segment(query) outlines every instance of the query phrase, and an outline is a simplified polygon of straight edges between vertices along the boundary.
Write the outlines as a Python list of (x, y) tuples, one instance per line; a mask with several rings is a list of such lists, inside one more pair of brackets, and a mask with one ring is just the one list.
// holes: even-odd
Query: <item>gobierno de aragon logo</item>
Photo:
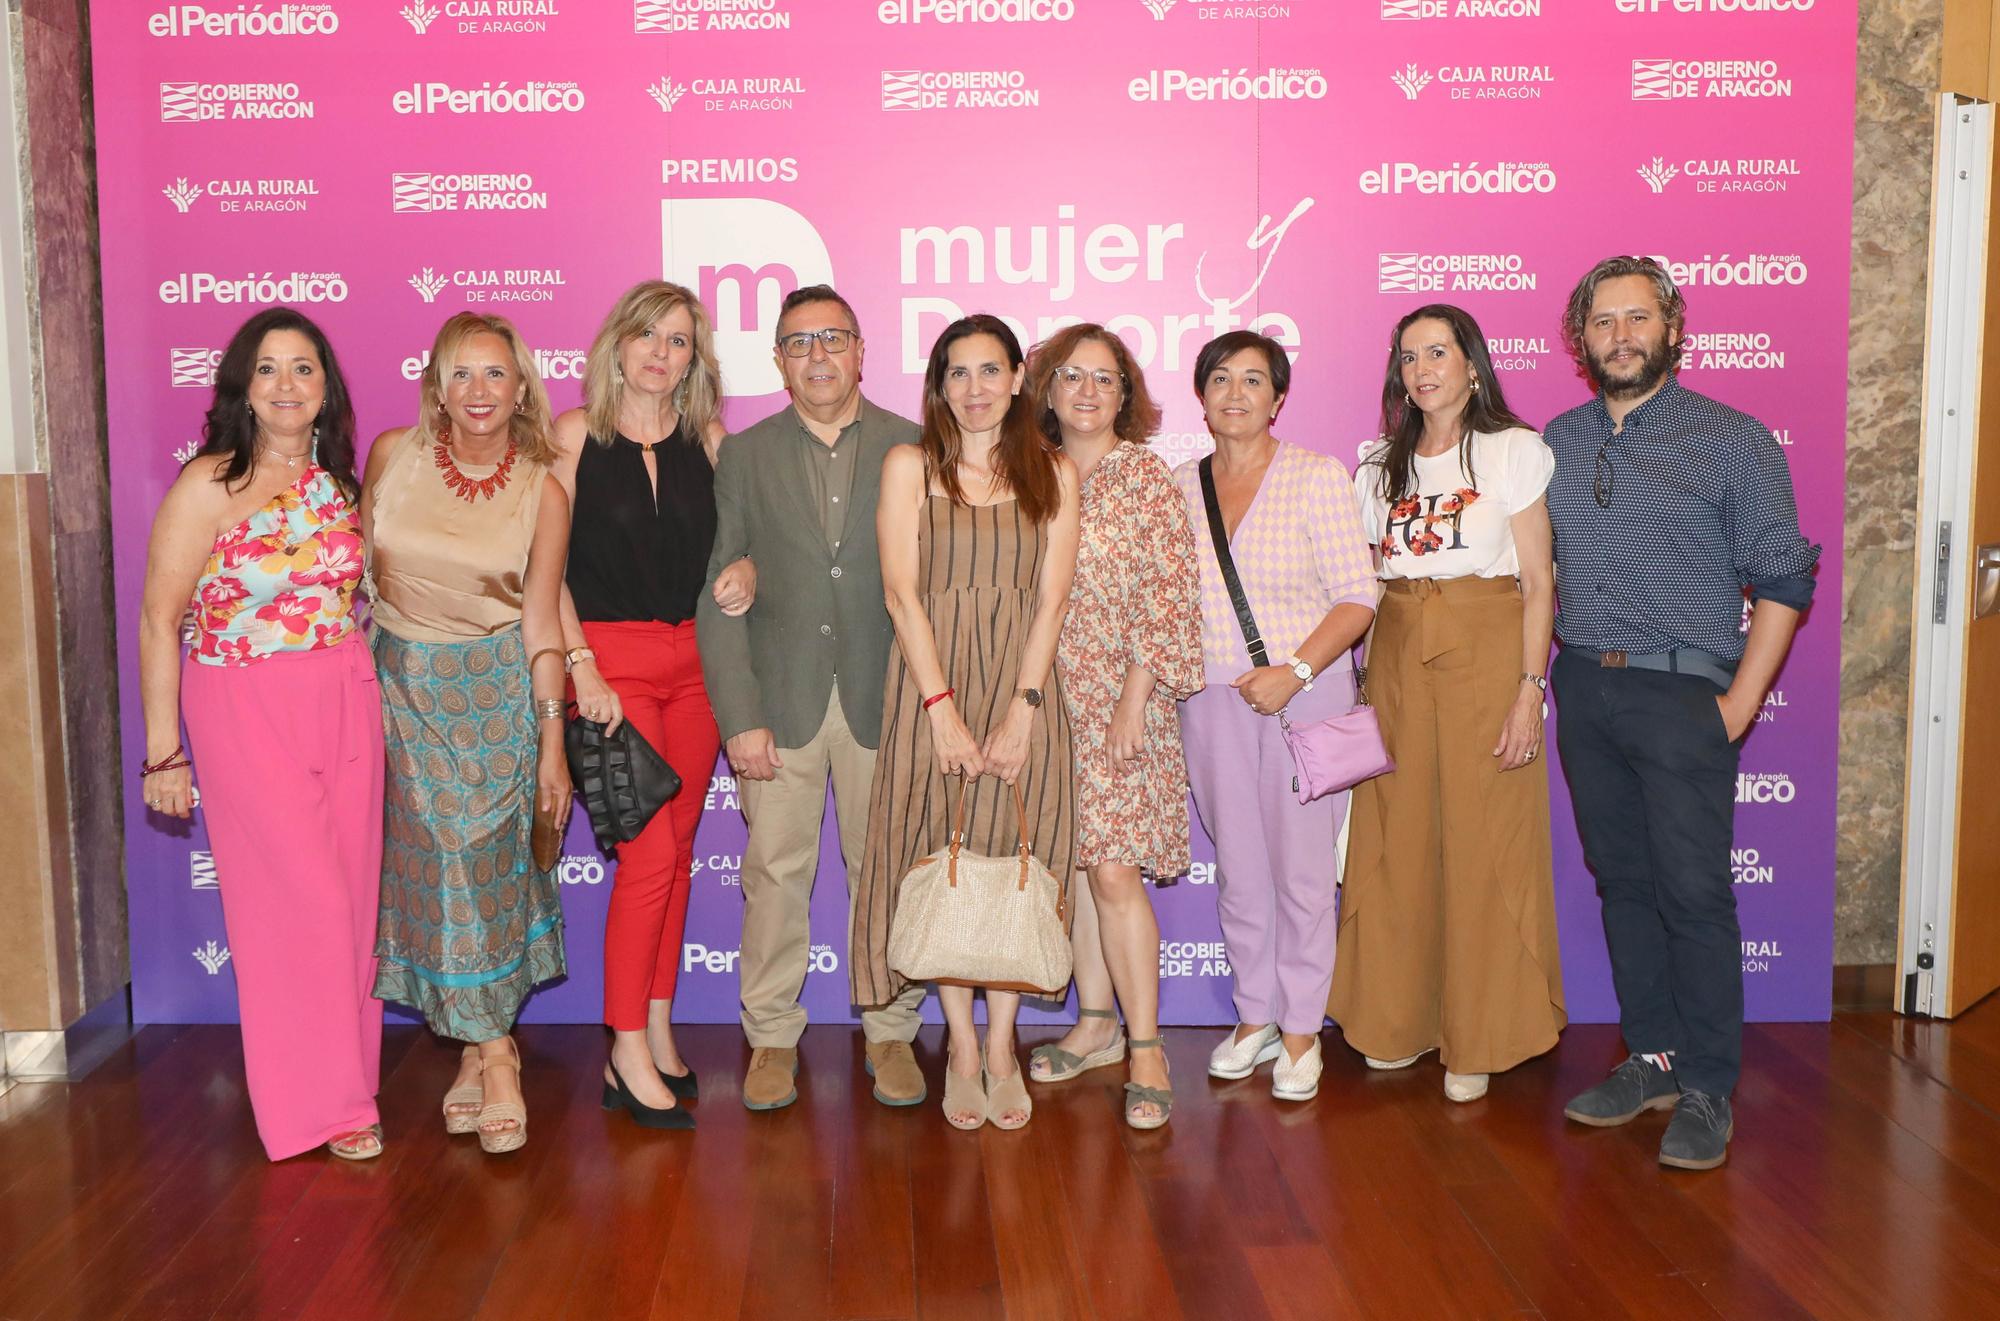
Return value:
[(880, 0), (877, 9), (878, 21), (888, 25), (995, 23), (1031, 23), (1068, 22), (1075, 16), (1075, 0)]

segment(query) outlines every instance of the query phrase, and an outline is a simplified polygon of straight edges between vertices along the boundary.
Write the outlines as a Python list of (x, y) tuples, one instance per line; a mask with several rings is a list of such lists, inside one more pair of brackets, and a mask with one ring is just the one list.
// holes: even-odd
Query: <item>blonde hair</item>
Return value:
[(510, 438), (523, 458), (542, 464), (552, 464), (556, 458), (551, 405), (532, 354), (513, 324), (504, 317), (463, 312), (451, 316), (440, 329), (432, 348), (430, 360), (421, 380), (419, 416), (414, 431), (419, 443), (433, 445), (440, 437), (439, 423), (443, 417), (443, 381), (455, 367), (457, 354), (468, 339), (485, 333), (503, 338), (525, 388), (510, 420)]
[(647, 280), (632, 287), (619, 298), (599, 330), (587, 355), (584, 382), (586, 421), (589, 434), (600, 443), (609, 444), (617, 433), (624, 386), (618, 360), (623, 343), (645, 331), (677, 308), (687, 308), (693, 327), (693, 353), (684, 375), (674, 390), (674, 403), (692, 443), (701, 443), (720, 410), (722, 387), (709, 317), (695, 293), (680, 285), (660, 280)]

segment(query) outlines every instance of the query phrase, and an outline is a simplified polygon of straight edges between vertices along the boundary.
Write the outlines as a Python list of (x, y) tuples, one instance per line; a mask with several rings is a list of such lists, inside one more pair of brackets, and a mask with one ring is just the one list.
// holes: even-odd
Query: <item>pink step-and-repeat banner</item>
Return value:
[[(1373, 430), (1389, 327), (1421, 301), (1456, 301), (1479, 317), (1517, 410), (1538, 423), (1586, 398), (1557, 335), (1566, 292), (1596, 257), (1630, 250), (1665, 258), (1689, 299), (1687, 384), (1763, 418), (1787, 447), (1806, 533), (1825, 546), (1816, 605), (1743, 753), (1735, 860), (1752, 1017), (1823, 1019), (1830, 1002), (1855, 0), (336, 0), (329, 3), (105, 0), (92, 5), (125, 765), (141, 754), (135, 627), (151, 514), (195, 441), (220, 346), (258, 305), (295, 304), (328, 328), (353, 387), (364, 437), (413, 418), (426, 350), (441, 319), (462, 307), (510, 315), (536, 348), (558, 408), (577, 403), (585, 346), (618, 292), (660, 275), (697, 287), (716, 320), (732, 429), (785, 404), (769, 349), (779, 299), (796, 284), (832, 281), (857, 305), (867, 342), (866, 391), (887, 406), (914, 411), (926, 348), (947, 320), (972, 309), (1007, 315), (1031, 342), (1071, 319), (1105, 320), (1130, 341), (1168, 413), (1157, 449), (1175, 463), (1209, 448), (1190, 380), (1196, 350), (1218, 331), (1248, 325), (1279, 337), (1297, 361), (1281, 435), (1351, 461)], [(215, 872), (202, 832), (151, 818), (131, 791), (125, 815), (136, 1009), (142, 1021), (229, 1021), (236, 1006)], [(734, 1021), (743, 827), (725, 764), (708, 786), (676, 1016), (685, 1021)], [(1199, 838), (1194, 874), (1157, 894), (1167, 1022), (1229, 1021), (1228, 968), (1215, 919), (1213, 855)], [(609, 867), (578, 825), (561, 865), (571, 976), (530, 1001), (530, 1020), (597, 1021)], [(1569, 1004), (1579, 1021), (1616, 1018), (1595, 899), (1552, 756), (1559, 903)], [(844, 883), (829, 820), (806, 996), (815, 1020), (845, 1020)]]

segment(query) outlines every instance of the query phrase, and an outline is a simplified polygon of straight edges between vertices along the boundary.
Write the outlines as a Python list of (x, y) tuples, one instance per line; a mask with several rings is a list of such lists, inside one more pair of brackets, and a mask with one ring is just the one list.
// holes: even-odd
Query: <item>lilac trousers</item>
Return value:
[(203, 817), (212, 849), (238, 996), (248, 1089), (259, 1136), (270, 1160), (284, 1159), (376, 1122), (383, 1004), (373, 998), (375, 932), (381, 880), (384, 759), (381, 707), (371, 650), (358, 638), (326, 650), (280, 654), (243, 666), (183, 665), (182, 703)]
[[(1300, 805), (1293, 786), (1294, 766), (1276, 717), (1258, 716), (1226, 682), (1211, 675), (1208, 686), (1181, 704), (1181, 722), (1189, 776), (1198, 815), (1217, 852), (1217, 910), (1234, 981), (1234, 1004), (1240, 1023), (1277, 1023), (1286, 1034), (1318, 1034), (1325, 1016), (1337, 944), (1335, 847), (1349, 795), (1343, 791)], [(1293, 699), (1287, 713), (1293, 724), (1323, 720), (1352, 708), (1354, 695), (1351, 669), (1329, 670)]]

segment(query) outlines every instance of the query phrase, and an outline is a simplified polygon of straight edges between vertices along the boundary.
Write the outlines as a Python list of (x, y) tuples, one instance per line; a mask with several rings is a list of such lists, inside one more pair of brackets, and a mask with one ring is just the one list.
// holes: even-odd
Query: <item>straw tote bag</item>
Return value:
[(1071, 978), (1072, 962), (1062, 890), (1057, 878), (1032, 854), (1024, 801), (1018, 784), (1010, 786), (1017, 819), (1017, 855), (992, 858), (963, 850), (966, 784), (961, 781), (949, 845), (944, 851), (919, 859), (901, 880), (888, 951), (889, 967), (912, 982), (942, 981), (1045, 993), (1059, 992)]

